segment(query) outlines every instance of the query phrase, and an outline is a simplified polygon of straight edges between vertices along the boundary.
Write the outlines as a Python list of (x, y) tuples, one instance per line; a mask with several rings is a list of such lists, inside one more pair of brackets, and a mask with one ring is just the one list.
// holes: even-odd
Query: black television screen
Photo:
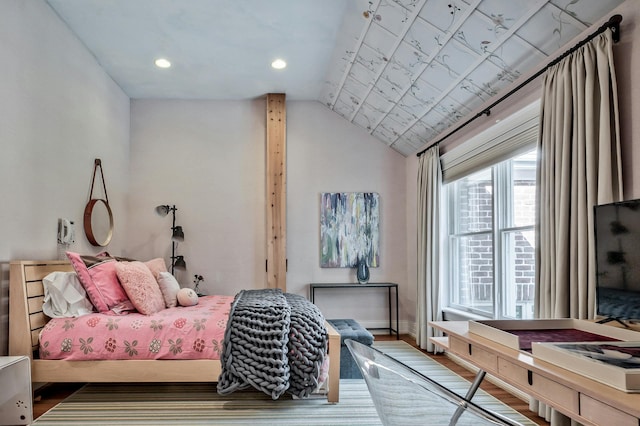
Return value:
[(596, 281), (597, 314), (606, 317), (602, 322), (609, 320), (640, 320), (640, 199), (595, 206), (594, 211), (597, 280)]

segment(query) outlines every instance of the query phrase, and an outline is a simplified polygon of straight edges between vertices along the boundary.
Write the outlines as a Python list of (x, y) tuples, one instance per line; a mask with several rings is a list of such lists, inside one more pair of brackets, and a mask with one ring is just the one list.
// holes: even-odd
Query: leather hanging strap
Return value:
[(104, 178), (103, 171), (101, 163), (101, 160), (96, 158), (94, 161), (94, 167), (92, 180), (90, 194), (90, 199), (93, 199), (93, 192), (98, 166), (100, 169), (100, 174), (103, 186), (104, 193), (105, 197), (105, 200), (108, 204), (108, 197), (107, 193), (105, 180)]
[[(105, 246), (109, 244), (113, 234), (113, 215), (109, 205), (104, 176), (100, 159), (95, 159), (94, 164), (94, 168), (91, 186), (89, 201), (85, 207), (84, 214), (84, 226), (85, 234), (90, 243), (94, 246)], [(106, 237), (105, 235), (102, 240), (98, 240), (94, 234), (94, 231), (92, 225), (92, 217), (94, 208), (98, 204), (103, 204), (108, 216), (109, 226)], [(100, 176), (102, 180), (104, 195), (104, 199), (97, 198), (93, 198), (93, 192), (98, 166), (100, 169)]]

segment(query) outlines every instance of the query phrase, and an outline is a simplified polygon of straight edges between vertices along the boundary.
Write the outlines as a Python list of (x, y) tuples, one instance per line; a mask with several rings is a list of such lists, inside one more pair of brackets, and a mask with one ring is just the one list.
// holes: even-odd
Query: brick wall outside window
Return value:
[[(494, 283), (493, 270), (492, 239), (489, 233), (469, 238), (461, 238), (459, 249), (459, 278), (461, 283), (467, 283), (467, 287), (461, 289), (459, 303), (478, 307), (484, 304), (491, 307), (494, 293), (493, 288)], [(491, 180), (474, 182), (474, 185), (465, 185), (459, 188), (458, 201), (460, 209), (457, 213), (460, 232), (474, 232), (492, 229), (492, 207)], [(515, 239), (513, 274), (515, 289), (516, 305), (532, 305), (534, 298), (535, 274), (535, 256), (533, 244), (519, 231), (514, 234)], [(516, 224), (530, 224), (534, 222), (535, 182), (525, 180), (514, 182), (515, 188), (514, 197), (516, 217), (514, 219)]]

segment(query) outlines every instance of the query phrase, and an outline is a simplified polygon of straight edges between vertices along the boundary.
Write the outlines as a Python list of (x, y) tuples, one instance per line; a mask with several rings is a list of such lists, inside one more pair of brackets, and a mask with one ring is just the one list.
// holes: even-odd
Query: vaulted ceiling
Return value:
[[(420, 150), (519, 78), (529, 73), (595, 22), (609, 13), (624, 0), (218, 0), (47, 0), (53, 9), (87, 47), (106, 71), (131, 98), (218, 99), (232, 100), (258, 98), (266, 93), (283, 92), (292, 100), (318, 100), (345, 119), (366, 130), (378, 140), (405, 156)], [(174, 64), (168, 71), (155, 68), (152, 61), (159, 56), (169, 57)], [(269, 64), (279, 56), (290, 64), (285, 70), (272, 70)]]

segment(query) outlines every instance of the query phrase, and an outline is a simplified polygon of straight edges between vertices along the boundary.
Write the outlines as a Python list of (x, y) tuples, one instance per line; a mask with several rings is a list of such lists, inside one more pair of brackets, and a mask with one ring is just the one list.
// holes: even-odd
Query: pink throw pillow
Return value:
[(168, 272), (164, 258), (156, 258), (151, 260), (144, 262), (151, 272), (156, 280), (157, 281), (159, 280), (159, 276), (161, 272)]
[(131, 262), (117, 262), (115, 266), (116, 272), (121, 284), (133, 305), (140, 313), (147, 315), (155, 313), (164, 309), (165, 305), (164, 299), (158, 284), (149, 268), (143, 263), (136, 260)]
[(85, 289), (89, 298), (95, 307), (100, 312), (106, 312), (111, 310), (118, 311), (126, 305), (128, 301), (128, 297), (120, 283), (116, 273), (115, 266), (118, 262), (116, 258), (103, 255), (95, 256), (81, 255), (77, 253), (69, 252), (65, 252), (70, 261), (82, 285)]

